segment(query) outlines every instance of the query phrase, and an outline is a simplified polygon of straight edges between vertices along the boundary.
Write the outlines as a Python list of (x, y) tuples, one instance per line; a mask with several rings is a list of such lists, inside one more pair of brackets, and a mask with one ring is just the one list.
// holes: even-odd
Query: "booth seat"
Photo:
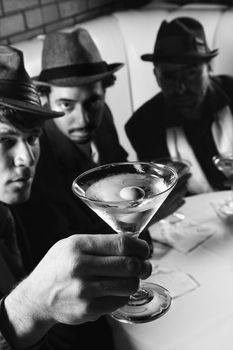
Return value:
[[(162, 21), (165, 19), (169, 21), (174, 18), (180, 16), (189, 16), (197, 19), (203, 24), (209, 45), (211, 49), (219, 48), (219, 55), (213, 60), (212, 67), (213, 73), (222, 74), (233, 74), (233, 8), (221, 5), (199, 4), (192, 4), (180, 6), (170, 3), (158, 5), (158, 2), (151, 2), (151, 3), (137, 10), (131, 10), (118, 12), (81, 23), (63, 30), (66, 31), (71, 31), (80, 26), (84, 27), (89, 31), (96, 43), (104, 60), (108, 62), (124, 62), (124, 67), (116, 73), (117, 79), (115, 85), (107, 90), (106, 95), (106, 100), (113, 113), (120, 140), (122, 144), (129, 154), (129, 160), (136, 160), (136, 155), (128, 140), (124, 130), (124, 126), (126, 122), (130, 117), (134, 110), (160, 90), (153, 75), (153, 65), (140, 59), (141, 54), (153, 52), (154, 44), (158, 29)], [(41, 69), (41, 56), (43, 36), (40, 36), (31, 40), (17, 43), (14, 46), (21, 49), (24, 53), (25, 59), (25, 65), (29, 73), (32, 77), (38, 75)]]

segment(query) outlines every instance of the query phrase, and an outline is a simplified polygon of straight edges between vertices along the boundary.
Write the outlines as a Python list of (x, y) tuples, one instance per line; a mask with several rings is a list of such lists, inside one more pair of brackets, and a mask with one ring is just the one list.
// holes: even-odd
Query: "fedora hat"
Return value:
[(150, 61), (156, 63), (164, 62), (165, 63), (196, 63), (208, 61), (218, 54), (218, 50), (210, 50), (208, 46), (202, 24), (193, 18), (185, 17), (178, 17), (170, 22), (164, 21), (162, 22), (158, 32), (154, 48), (154, 52), (151, 54), (145, 54), (141, 56), (141, 59), (145, 61)]
[(71, 33), (59, 32), (50, 33), (45, 37), (42, 52), (42, 70), (39, 76), (34, 78), (37, 84), (45, 85), (68, 86), (75, 86), (95, 82), (103, 79), (111, 75), (122, 67), (123, 63), (115, 63), (109, 64), (102, 60), (100, 53), (98, 49), (87, 30), (83, 28), (78, 28)]
[(41, 106), (40, 97), (36, 87), (26, 71), (24, 65), (23, 53), (19, 50), (10, 46), (0, 45), (0, 106), (10, 107), (12, 109), (27, 113), (29, 118), (32, 120), (32, 116), (36, 117), (37, 121), (43, 121), (52, 118), (62, 116), (63, 113), (54, 112)]

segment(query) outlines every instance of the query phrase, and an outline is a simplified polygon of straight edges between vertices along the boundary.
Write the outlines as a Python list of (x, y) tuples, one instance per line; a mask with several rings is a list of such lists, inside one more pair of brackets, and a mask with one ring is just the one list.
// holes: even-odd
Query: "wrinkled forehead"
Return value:
[(4, 134), (17, 134), (21, 132), (19, 129), (8, 121), (6, 120), (7, 121), (2, 121), (0, 117), (0, 136)]

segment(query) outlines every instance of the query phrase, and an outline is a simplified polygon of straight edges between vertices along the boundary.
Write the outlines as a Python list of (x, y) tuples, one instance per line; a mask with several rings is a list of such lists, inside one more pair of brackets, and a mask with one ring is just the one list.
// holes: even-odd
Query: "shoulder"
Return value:
[(233, 76), (225, 74), (223, 74), (219, 75), (213, 76), (213, 80), (221, 84), (222, 83), (229, 83), (233, 84)]
[[(130, 133), (132, 129), (134, 130), (139, 128), (139, 129), (150, 126), (154, 123), (158, 123), (161, 115), (162, 107), (164, 105), (164, 101), (161, 93), (159, 93), (146, 102), (135, 111), (125, 125), (125, 127), (126, 133)], [(155, 116), (155, 112), (156, 114), (156, 119)]]
[(103, 109), (102, 119), (98, 129), (96, 133), (97, 135), (101, 134), (103, 138), (103, 134), (104, 132), (113, 133), (117, 133), (116, 126), (115, 124), (113, 115), (111, 110), (107, 104), (105, 102)]
[(101, 134), (103, 138), (103, 134), (104, 132), (115, 133), (113, 134), (117, 133), (115, 124), (113, 115), (108, 105), (105, 102), (104, 106), (102, 118), (101, 122), (97, 131), (96, 134), (99, 135)]
[(224, 94), (228, 102), (232, 109), (233, 107), (233, 76), (227, 75), (219, 75), (214, 77), (213, 76), (213, 80), (214, 86), (217, 92), (219, 91), (220, 94)]
[(217, 86), (222, 89), (226, 92), (232, 93), (233, 85), (233, 76), (229, 75), (216, 75), (218, 76), (214, 76), (211, 78), (213, 83)]

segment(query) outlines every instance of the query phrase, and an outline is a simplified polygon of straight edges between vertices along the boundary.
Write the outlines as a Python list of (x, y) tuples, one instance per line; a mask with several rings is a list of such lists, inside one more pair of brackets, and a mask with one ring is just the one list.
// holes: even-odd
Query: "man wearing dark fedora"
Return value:
[[(63, 113), (52, 111), (41, 106), (39, 95), (37, 90), (24, 68), (23, 55), (21, 51), (7, 46), (0, 46), (0, 349), (39, 349), (50, 350), (86, 348), (87, 339), (83, 344), (79, 331), (81, 323), (87, 322), (91, 324), (102, 315), (110, 312), (125, 304), (130, 294), (137, 290), (140, 277), (145, 278), (149, 276), (151, 269), (150, 263), (146, 261), (149, 253), (149, 246), (144, 242), (127, 236), (115, 235), (95, 235), (91, 234), (75, 235), (57, 242), (47, 253), (35, 268), (32, 263), (30, 251), (22, 225), (17, 214), (16, 204), (23, 202), (29, 198), (40, 152), (40, 146), (39, 139), (43, 123), (48, 119), (61, 117)], [(108, 335), (104, 333), (97, 336), (103, 340)], [(31, 228), (31, 234), (38, 223), (34, 222)], [(90, 327), (90, 333), (86, 336), (93, 337), (97, 334), (92, 334)], [(64, 331), (66, 326), (66, 338)]]
[(141, 55), (142, 60), (152, 62), (154, 67), (154, 74), (161, 91), (151, 99), (143, 104), (128, 121), (125, 126), (126, 133), (140, 160), (153, 160), (160, 157), (171, 157), (187, 159), (191, 164), (192, 175), (189, 180), (188, 187), (190, 193), (200, 193), (224, 188), (224, 177), (216, 168), (211, 158), (218, 153), (232, 153), (233, 147), (233, 120), (232, 116), (233, 104), (233, 79), (229, 76), (214, 76), (211, 71), (211, 61), (218, 54), (218, 50), (209, 50), (202, 24), (193, 18), (185, 17), (179, 17), (169, 22), (163, 21), (158, 31), (153, 53)]

